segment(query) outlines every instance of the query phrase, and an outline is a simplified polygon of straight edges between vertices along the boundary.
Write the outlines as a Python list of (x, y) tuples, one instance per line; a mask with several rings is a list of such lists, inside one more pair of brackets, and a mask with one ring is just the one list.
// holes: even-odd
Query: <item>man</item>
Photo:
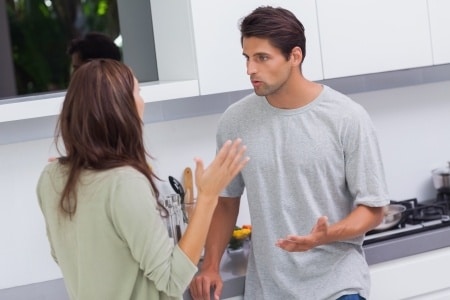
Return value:
[(120, 49), (114, 42), (111, 38), (104, 34), (96, 32), (92, 32), (87, 34), (86, 34), (84, 38), (76, 38), (71, 41), (67, 51), (71, 57), (72, 67), (72, 72), (76, 70), (80, 66), (84, 63), (92, 59), (103, 58), (107, 58), (116, 60), (121, 62), (121, 54)]
[[(122, 57), (119, 47), (115, 44), (113, 40), (103, 33), (95, 32), (91, 32), (86, 34), (84, 38), (76, 38), (71, 41), (67, 49), (67, 53), (71, 56), (71, 74), (75, 71), (83, 64), (92, 59), (105, 58), (121, 61)], [(57, 157), (49, 157), (48, 162), (56, 161)]]
[(231, 235), (239, 210), (240, 197), (246, 188), (252, 225), (252, 240), (245, 285), (245, 299), (284, 299), (306, 299), (310, 300), (337, 299), (365, 299), (369, 297), (370, 279), (369, 269), (364, 257), (362, 244), (365, 233), (378, 225), (383, 217), (383, 206), (389, 204), (380, 152), (374, 127), (365, 109), (346, 96), (330, 88), (308, 80), (302, 74), (301, 66), (305, 56), (305, 38), (303, 25), (291, 12), (282, 8), (259, 7), (242, 20), (241, 27), (241, 42), (249, 76), (255, 92), (231, 105), (220, 119), (217, 134), (218, 148), (228, 139), (240, 136), (247, 146), (251, 161), (222, 193), (210, 228), (205, 248), (205, 255), (201, 270), (190, 286), (191, 295), (196, 299), (209, 299), (210, 287), (215, 287), (214, 296), (217, 300), (223, 290), (219, 270), (220, 259)]

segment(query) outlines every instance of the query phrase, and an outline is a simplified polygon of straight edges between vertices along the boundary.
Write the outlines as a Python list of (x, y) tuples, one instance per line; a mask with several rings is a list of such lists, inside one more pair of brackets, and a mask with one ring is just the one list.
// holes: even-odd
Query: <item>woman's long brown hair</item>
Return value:
[(105, 170), (125, 166), (131, 166), (146, 176), (152, 187), (157, 200), (159, 193), (154, 180), (158, 179), (149, 166), (147, 159), (150, 155), (146, 152), (143, 137), (143, 123), (137, 109), (133, 95), (134, 83), (134, 76), (131, 70), (121, 62), (107, 59), (97, 59), (89, 62), (81, 66), (73, 75), (64, 100), (62, 109), (56, 128), (55, 142), (60, 153), (58, 140), (62, 139), (66, 155), (59, 158), (59, 162), (68, 167), (68, 179), (60, 199), (60, 209), (71, 217), (76, 213), (77, 199), (76, 189), (82, 170)]

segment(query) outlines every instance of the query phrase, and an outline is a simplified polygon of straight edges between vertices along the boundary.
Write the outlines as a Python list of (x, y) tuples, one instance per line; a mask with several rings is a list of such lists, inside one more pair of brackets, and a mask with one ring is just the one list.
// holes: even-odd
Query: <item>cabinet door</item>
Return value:
[(431, 293), (427, 293), (417, 296), (411, 297), (403, 300), (446, 300), (450, 299), (450, 288), (448, 289), (433, 292)]
[(370, 270), (372, 285), (370, 299), (374, 300), (423, 299), (431, 300), (446, 299), (450, 298), (441, 298), (450, 293), (450, 281), (448, 277), (448, 271), (450, 268), (450, 248), (444, 248), (427, 252), (370, 266)]
[(314, 1), (304, 0), (263, 1), (257, 0), (234, 1), (224, 0), (208, 1), (200, 0), (191, 0), (192, 19), (197, 63), (197, 69), (201, 95), (238, 90), (252, 89), (246, 70), (245, 59), (242, 54), (240, 39), (239, 20), (260, 5), (280, 6), (290, 10), (298, 17), (305, 27), (307, 36), (306, 55), (303, 68), (305, 76), (312, 80), (323, 79), (320, 55), (320, 51), (317, 27), (316, 10)]
[(192, 27), (190, 15), (190, 5), (189, 0), (168, 1), (154, 0), (150, 0), (151, 8), (157, 65), (159, 81), (181, 81), (198, 80), (197, 75), (195, 61), (195, 52), (192, 34)]
[(429, 11), (430, 21), (430, 28), (432, 45), (433, 53), (433, 60), (434, 64), (439, 64), (450, 63), (450, 19), (449, 15), (450, 9), (450, 1), (446, 0), (428, 0)]
[(432, 65), (432, 53), (426, 0), (317, 0), (317, 9), (324, 74), (324, 78), (333, 78), (395, 70)]

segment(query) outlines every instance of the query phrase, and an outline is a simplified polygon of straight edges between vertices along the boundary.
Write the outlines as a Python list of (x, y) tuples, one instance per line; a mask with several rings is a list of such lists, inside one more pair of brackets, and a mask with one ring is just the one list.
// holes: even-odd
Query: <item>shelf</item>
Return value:
[[(50, 116), (54, 116), (59, 114), (61, 105), (64, 99), (65, 92), (32, 97), (20, 98), (15, 102), (14, 99), (8, 100), (3, 103), (0, 100), (0, 123), (5, 122), (31, 119)], [(180, 98), (199, 96), (198, 80), (187, 80), (185, 81), (160, 81), (140, 84), (141, 92), (142, 97), (146, 103), (151, 102), (162, 101)]]

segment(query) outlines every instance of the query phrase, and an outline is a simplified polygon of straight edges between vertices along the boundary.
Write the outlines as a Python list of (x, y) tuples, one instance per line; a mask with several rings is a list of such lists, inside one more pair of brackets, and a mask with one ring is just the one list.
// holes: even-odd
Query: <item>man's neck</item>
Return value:
[(323, 88), (323, 86), (317, 83), (307, 80), (303, 77), (300, 79), (298, 79), (287, 84), (280, 90), (273, 94), (266, 96), (267, 101), (273, 106), (282, 109), (293, 109), (302, 107), (308, 104), (318, 97)]

